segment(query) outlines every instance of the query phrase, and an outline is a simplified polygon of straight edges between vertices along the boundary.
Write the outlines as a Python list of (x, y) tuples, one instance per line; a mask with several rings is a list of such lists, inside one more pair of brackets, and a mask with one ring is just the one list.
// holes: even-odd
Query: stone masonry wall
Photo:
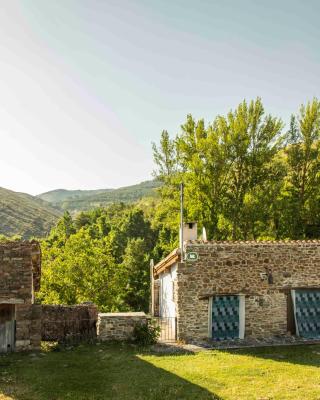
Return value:
[(42, 340), (49, 341), (54, 341), (65, 342), (76, 339), (83, 340), (96, 339), (96, 328), (98, 316), (97, 306), (89, 302), (83, 304), (70, 306), (64, 305), (42, 305), (41, 332)]
[(17, 304), (16, 307), (16, 350), (39, 350), (41, 342), (41, 305), (31, 304)]
[(97, 331), (98, 339), (102, 341), (117, 341), (128, 340), (132, 339), (132, 335), (135, 324), (143, 324), (147, 323), (148, 318), (144, 312), (131, 312), (129, 313), (98, 313), (98, 320)]
[(39, 289), (40, 269), (40, 258), (41, 258), (39, 245), (35, 242), (8, 242), (0, 245), (0, 299), (1, 303), (11, 302), (15, 302), (18, 300), (22, 303), (32, 303), (32, 289), (34, 284), (36, 290)]
[(15, 308), (16, 334), (16, 341), (15, 346), (16, 350), (31, 349), (36, 349), (40, 348), (41, 306), (34, 305), (34, 291), (39, 290), (40, 286), (41, 264), (41, 252), (39, 244), (34, 241), (17, 241), (13, 242), (0, 243), (0, 304), (13, 304)]
[(209, 298), (214, 295), (225, 294), (245, 294), (245, 338), (264, 338), (283, 335), (287, 335), (287, 295), (290, 290), (296, 288), (320, 288), (320, 241), (291, 241), (287, 242), (189, 242), (186, 251), (198, 252), (199, 258), (196, 262), (179, 263), (177, 271), (176, 296), (178, 325), (177, 330), (179, 339), (183, 339), (189, 341), (208, 338), (208, 316)]

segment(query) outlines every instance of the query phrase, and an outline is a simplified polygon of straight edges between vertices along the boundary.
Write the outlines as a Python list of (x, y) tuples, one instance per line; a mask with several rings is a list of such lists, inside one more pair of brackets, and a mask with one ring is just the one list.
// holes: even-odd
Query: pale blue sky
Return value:
[(34, 194), (56, 188), (85, 189), (116, 187), (137, 183), (150, 178), (153, 167), (151, 141), (157, 141), (163, 128), (175, 135), (189, 112), (197, 118), (204, 117), (207, 122), (234, 107), (243, 99), (251, 99), (261, 95), (267, 111), (281, 117), (287, 122), (291, 113), (297, 111), (301, 103), (315, 96), (319, 97), (320, 85), (320, 2), (316, 0), (299, 1), (295, 0), (262, 1), (256, 0), (195, 1), (55, 0), (10, 0), (1, 2), (0, 15), (0, 135), (2, 148), (0, 160), (0, 186)]

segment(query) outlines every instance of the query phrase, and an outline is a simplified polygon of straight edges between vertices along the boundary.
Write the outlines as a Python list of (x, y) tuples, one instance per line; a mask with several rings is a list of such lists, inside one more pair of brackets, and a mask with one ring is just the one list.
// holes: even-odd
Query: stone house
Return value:
[[(173, 321), (177, 339), (189, 342), (207, 340), (221, 341), (230, 340), (255, 340), (284, 339), (295, 336), (310, 340), (320, 339), (320, 241), (247, 241), (223, 242), (188, 240), (184, 242), (184, 260), (181, 260), (181, 253), (178, 248), (153, 267), (152, 298), (154, 315)], [(194, 226), (192, 235), (197, 234)]]
[(10, 242), (0, 244), (0, 352), (6, 352), (15, 350), (30, 349), (37, 349), (40, 347), (41, 335), (41, 306), (34, 304), (34, 293), (40, 289), (41, 261), (41, 253), (39, 244), (36, 242)]

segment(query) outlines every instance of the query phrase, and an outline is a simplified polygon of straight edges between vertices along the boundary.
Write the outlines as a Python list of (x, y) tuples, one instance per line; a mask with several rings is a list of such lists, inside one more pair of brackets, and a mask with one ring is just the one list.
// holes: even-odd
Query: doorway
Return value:
[(12, 304), (0, 304), (0, 353), (5, 353), (10, 352), (14, 350), (15, 340), (15, 306)]
[(211, 298), (211, 302), (209, 319), (210, 323), (209, 324), (211, 332), (210, 332), (212, 340), (224, 340), (243, 339), (244, 335), (245, 307), (243, 295), (218, 295)]
[(292, 296), (296, 329), (296, 334), (299, 336), (310, 339), (320, 339), (320, 289), (299, 289), (297, 290), (292, 290)]

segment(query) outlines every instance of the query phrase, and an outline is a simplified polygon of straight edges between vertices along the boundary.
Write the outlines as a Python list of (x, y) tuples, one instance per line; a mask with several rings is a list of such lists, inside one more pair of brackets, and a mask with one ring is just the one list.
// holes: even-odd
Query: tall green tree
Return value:
[(275, 178), (275, 172), (272, 167), (273, 160), (279, 149), (282, 141), (281, 130), (283, 126), (282, 121), (270, 115), (265, 116), (264, 108), (260, 98), (250, 102), (249, 106), (244, 100), (235, 111), (228, 114), (226, 120), (228, 143), (228, 156), (226, 162), (231, 166), (228, 175), (227, 208), (225, 214), (230, 221), (232, 226), (231, 239), (245, 238), (255, 238), (259, 235), (255, 228), (257, 220), (257, 205), (259, 207), (256, 200), (259, 196), (266, 201), (265, 193), (269, 192)]
[[(266, 114), (260, 98), (247, 104), (244, 100), (234, 111), (230, 111), (226, 116), (218, 116), (206, 127), (203, 120), (195, 121), (192, 116), (188, 115), (186, 123), (181, 126), (181, 132), (171, 141), (167, 133), (162, 135), (159, 147), (154, 146), (154, 159), (157, 166), (158, 177), (165, 183), (161, 190), (162, 200), (168, 210), (166, 215), (171, 215), (170, 208), (178, 216), (178, 185), (181, 181), (185, 183), (186, 218), (195, 219), (205, 226), (211, 238), (220, 239), (258, 238), (262, 231), (265, 236), (275, 234), (269, 228), (271, 216), (272, 202), (280, 190), (279, 185), (274, 185), (274, 180), (280, 181), (283, 176), (279, 163), (274, 162), (275, 157), (280, 148), (283, 139), (282, 132), (283, 123), (279, 119)], [(178, 226), (178, 219), (174, 218), (176, 230)]]
[(143, 311), (148, 312), (149, 306), (150, 284), (150, 256), (147, 252), (147, 248), (145, 242), (141, 237), (136, 239), (131, 239), (128, 243), (125, 252), (122, 265), (122, 272), (126, 282), (125, 290), (123, 293), (123, 303), (128, 305), (132, 311)]
[(285, 153), (287, 157), (287, 172), (283, 194), (283, 198), (286, 204), (283, 211), (283, 217), (288, 220), (288, 225), (287, 236), (297, 239), (306, 237), (308, 226), (319, 225), (320, 209), (320, 103), (316, 98), (304, 105), (302, 105), (298, 116), (292, 116), (291, 121), (290, 128), (287, 134), (287, 145), (285, 149)]

